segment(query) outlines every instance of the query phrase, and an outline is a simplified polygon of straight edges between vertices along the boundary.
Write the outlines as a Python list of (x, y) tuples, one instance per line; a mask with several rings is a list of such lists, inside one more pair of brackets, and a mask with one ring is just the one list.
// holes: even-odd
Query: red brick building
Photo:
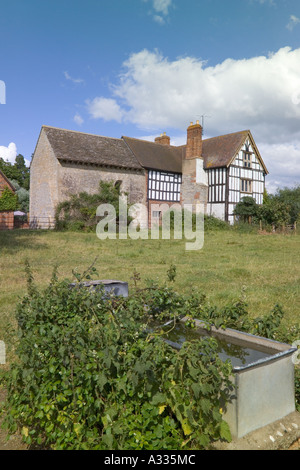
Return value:
[[(0, 209), (0, 230), (10, 230), (14, 228), (14, 211), (1, 211)], [(0, 170), (0, 198), (2, 194), (2, 193), (5, 188), (9, 188), (11, 191), (15, 192), (15, 188), (13, 186), (6, 177)]]

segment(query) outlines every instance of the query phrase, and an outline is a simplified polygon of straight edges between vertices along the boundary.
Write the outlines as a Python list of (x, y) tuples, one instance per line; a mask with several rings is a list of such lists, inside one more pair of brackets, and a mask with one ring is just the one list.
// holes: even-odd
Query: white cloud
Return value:
[(257, 2), (259, 2), (261, 4), (265, 4), (265, 3), (270, 5), (275, 6), (276, 4), (275, 0), (250, 0), (250, 3)]
[[(13, 164), (15, 163), (15, 159), (18, 154), (16, 144), (12, 142), (7, 147), (3, 146), (0, 146), (0, 158), (1, 158), (5, 161), (10, 163)], [(29, 167), (31, 162), (25, 158), (24, 159), (25, 164), (28, 168)]]
[[(152, 5), (152, 9), (150, 13), (152, 16), (154, 21), (162, 25), (165, 24), (167, 18), (169, 14), (169, 10), (172, 5), (173, 0), (151, 0)], [(148, 0), (143, 0), (144, 4), (148, 2)]]
[[(192, 119), (207, 112), (211, 117), (208, 124), (211, 129), (227, 130), (255, 126), (261, 136), (277, 140), (278, 135), (300, 135), (300, 107), (294, 97), (300, 95), (300, 49), (292, 50), (287, 47), (269, 55), (239, 60), (228, 59), (214, 66), (209, 66), (202, 60), (190, 57), (179, 58), (173, 61), (168, 60), (156, 51), (152, 52), (145, 50), (131, 55), (124, 64), (124, 72), (120, 75), (119, 82), (112, 87), (114, 99), (96, 98), (92, 101), (96, 108), (102, 108), (103, 103), (109, 104), (115, 111), (106, 115), (106, 119), (126, 119), (144, 129), (156, 129), (160, 127), (171, 127), (181, 129)], [(102, 113), (94, 113), (93, 117), (102, 117)], [(126, 105), (126, 109), (121, 107), (122, 102)]]
[(268, 3), (272, 5), (276, 4), (275, 3), (275, 1), (273, 0), (258, 0), (259, 2), (259, 3), (263, 4), (264, 3)]
[(153, 7), (155, 11), (164, 15), (168, 15), (170, 6), (171, 6), (172, 2), (172, 0), (153, 0)]
[(264, 161), (270, 173), (266, 178), (266, 187), (269, 192), (274, 192), (279, 187), (292, 187), (298, 185), (300, 181), (300, 141), (294, 141), (292, 142), (287, 142), (269, 145), (270, 144), (261, 142), (259, 146), (259, 150)]
[(159, 24), (163, 25), (164, 23), (165, 25), (165, 20), (162, 16), (158, 15), (154, 15), (153, 18), (153, 20)]
[(145, 50), (132, 54), (124, 64), (118, 82), (111, 87), (112, 98), (98, 97), (91, 101), (88, 108), (92, 117), (131, 123), (151, 134), (171, 129), (182, 135), (190, 121), (198, 119), (205, 113), (211, 117), (205, 121), (205, 137), (218, 135), (246, 129), (250, 129), (258, 146), (263, 148), (262, 155), (271, 174), (277, 173), (281, 180), (285, 174), (288, 179), (297, 175), (299, 181), (300, 157), (300, 48), (294, 50), (286, 47), (268, 55), (239, 60), (227, 59), (218, 65), (210, 66), (203, 60), (191, 57), (178, 58), (172, 61), (158, 53)]
[(294, 15), (291, 15), (290, 18), (289, 22), (286, 27), (291, 31), (293, 30), (296, 25), (300, 23), (300, 19)]
[(1, 158), (5, 161), (13, 164), (15, 163), (15, 159), (17, 155), (17, 149), (16, 144), (12, 142), (12, 143), (9, 144), (8, 147), (2, 146), (0, 146), (0, 158)]
[(80, 126), (82, 125), (84, 121), (82, 117), (81, 117), (79, 113), (76, 113), (73, 119), (76, 124)]
[(68, 72), (67, 73), (65, 70), (64, 75), (66, 79), (67, 80), (71, 81), (75, 84), (79, 84), (84, 83), (84, 80), (80, 78), (74, 78), (70, 76)]
[(86, 101), (88, 111), (92, 118), (97, 119), (101, 118), (106, 121), (114, 120), (121, 123), (124, 113), (121, 108), (115, 100), (102, 97), (97, 97), (91, 101), (89, 100)]

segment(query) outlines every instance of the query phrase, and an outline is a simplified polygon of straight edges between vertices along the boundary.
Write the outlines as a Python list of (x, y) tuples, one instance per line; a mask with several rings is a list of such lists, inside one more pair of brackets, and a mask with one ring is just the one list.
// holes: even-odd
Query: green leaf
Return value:
[(160, 405), (165, 403), (166, 402), (166, 398), (165, 394), (161, 393), (158, 393), (154, 395), (151, 401), (151, 404), (156, 405)]
[(202, 410), (205, 414), (208, 414), (211, 409), (212, 405), (210, 401), (211, 400), (205, 399), (207, 398), (204, 398), (200, 399), (200, 406)]
[(226, 421), (222, 420), (220, 424), (220, 434), (221, 438), (229, 442), (232, 440), (231, 432), (228, 424)]

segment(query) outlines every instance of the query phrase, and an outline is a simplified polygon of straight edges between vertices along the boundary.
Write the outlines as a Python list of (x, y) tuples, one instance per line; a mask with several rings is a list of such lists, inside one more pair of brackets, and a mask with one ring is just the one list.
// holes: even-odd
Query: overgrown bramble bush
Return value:
[(15, 193), (7, 187), (3, 191), (0, 197), (0, 211), (15, 211), (18, 205), (18, 198), (17, 194), (13, 194)]
[[(76, 281), (75, 288), (70, 288), (70, 280), (58, 280), (55, 270), (47, 288), (41, 291), (36, 288), (29, 266), (27, 266), (28, 293), (17, 306), (16, 315), (19, 326), (18, 359), (7, 374), (6, 426), (10, 434), (20, 429), (26, 443), (54, 449), (108, 449), (112, 450), (171, 449), (200, 449), (209, 447), (212, 442), (221, 438), (230, 441), (230, 432), (227, 424), (222, 418), (222, 412), (231, 396), (231, 364), (218, 358), (218, 346), (214, 339), (207, 337), (197, 341), (187, 341), (178, 352), (163, 340), (161, 327), (153, 327), (171, 321), (169, 328), (181, 317), (189, 317), (188, 324), (193, 328), (193, 318), (200, 318), (217, 327), (229, 327), (287, 342), (299, 339), (300, 327), (296, 325), (288, 331), (280, 324), (284, 314), (278, 305), (269, 314), (250, 321), (247, 311), (247, 305), (243, 298), (233, 304), (219, 309), (208, 304), (204, 295), (194, 292), (186, 296), (178, 294), (166, 285), (159, 287), (151, 281), (145, 289), (138, 289), (138, 272), (134, 277), (136, 288), (128, 298), (114, 297), (104, 298), (104, 291), (92, 292), (81, 286), (85, 276), (75, 273)], [(299, 369), (296, 369), (295, 384), (297, 407), (300, 403), (299, 382)]]
[[(119, 213), (120, 209), (119, 204), (120, 203), (119, 199), (122, 194), (120, 190), (120, 186), (108, 181), (100, 181), (98, 193), (90, 194), (84, 191), (78, 194), (73, 194), (66, 200), (58, 204), (55, 213), (55, 224), (56, 230), (85, 231), (93, 231), (101, 218), (97, 216), (97, 209), (100, 204), (109, 204), (114, 207), (116, 215), (116, 223), (119, 224)], [(128, 223), (133, 219), (128, 215), (127, 219)], [(129, 206), (125, 207), (122, 209), (128, 212)]]
[(159, 449), (204, 448), (218, 438), (231, 439), (227, 423), (222, 418), (222, 408), (231, 394), (231, 364), (218, 359), (216, 340), (208, 338), (196, 343), (187, 342), (179, 352), (169, 346), (162, 338), (160, 328), (151, 330), (151, 322), (158, 324), (170, 319), (175, 320), (187, 312), (189, 300), (180, 296), (165, 286), (159, 289), (152, 285), (125, 298), (116, 297), (104, 298), (104, 292), (92, 293), (81, 285), (82, 277), (78, 274), (76, 288), (69, 288), (70, 280), (58, 280), (54, 272), (48, 287), (41, 292), (36, 288), (30, 271), (27, 266), (28, 293), (18, 306), (16, 313), (19, 326), (18, 359), (12, 366), (7, 376), (7, 412), (6, 425), (10, 433), (20, 430), (27, 444), (40, 444), (45, 448), (64, 449)]

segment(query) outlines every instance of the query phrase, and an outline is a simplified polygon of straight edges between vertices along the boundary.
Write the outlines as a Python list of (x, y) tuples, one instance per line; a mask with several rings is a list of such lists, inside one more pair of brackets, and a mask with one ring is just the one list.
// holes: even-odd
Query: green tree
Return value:
[(235, 207), (234, 211), (233, 212), (236, 217), (237, 215), (239, 219), (244, 222), (250, 222), (252, 218), (256, 216), (258, 210), (258, 206), (256, 202), (253, 198), (249, 196), (244, 196), (241, 200)]
[(284, 226), (289, 223), (290, 219), (290, 207), (286, 204), (277, 199), (277, 197), (269, 196), (268, 200), (263, 205), (259, 207), (257, 215), (260, 220), (269, 225), (271, 225), (277, 228)]
[(19, 185), (27, 190), (29, 189), (30, 177), (30, 171), (28, 167), (26, 167), (25, 160), (23, 156), (20, 154), (16, 157), (14, 165), (10, 162), (6, 162), (0, 157), (0, 169), (5, 175), (9, 180), (17, 181)]
[(28, 167), (26, 166), (24, 156), (20, 154), (16, 156), (15, 162), (15, 166), (19, 172), (20, 178), (20, 184), (24, 189), (29, 190), (30, 178), (30, 171)]
[(22, 187), (20, 185), (17, 180), (10, 180), (11, 185), (12, 184), (15, 189), (16, 193), (18, 197), (18, 205), (17, 209), (18, 209), (24, 212), (29, 212), (29, 191)]
[(300, 185), (293, 188), (288, 188), (278, 189), (275, 195), (276, 200), (284, 204), (289, 206), (289, 210), (290, 218), (289, 223), (293, 224), (299, 218), (300, 214)]

